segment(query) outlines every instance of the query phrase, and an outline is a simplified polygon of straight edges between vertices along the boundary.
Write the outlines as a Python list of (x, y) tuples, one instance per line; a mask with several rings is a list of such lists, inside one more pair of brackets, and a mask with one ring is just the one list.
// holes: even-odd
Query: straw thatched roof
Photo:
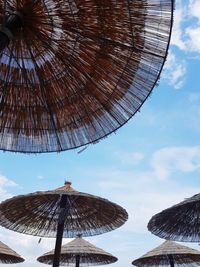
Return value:
[(2, 242), (0, 240), (0, 262), (4, 264), (6, 264), (19, 263), (24, 261), (24, 259), (18, 254), (13, 250), (6, 245)]
[(147, 253), (141, 257), (133, 261), (132, 264), (139, 267), (146, 267), (151, 266), (149, 267), (164, 266), (171, 266), (170, 261), (173, 261), (173, 264), (181, 267), (191, 266), (195, 267), (199, 265), (200, 265), (200, 251), (178, 244), (172, 241), (167, 240), (159, 246)]
[(37, 192), (25, 195), (17, 196), (2, 202), (0, 205), (0, 225), (1, 225), (11, 230), (32, 235), (51, 237), (55, 237), (57, 228), (59, 213), (60, 215), (60, 200), (62, 195), (67, 195), (68, 203), (68, 208), (65, 210), (69, 212), (65, 220), (63, 237), (74, 237), (78, 234), (85, 236), (100, 234), (117, 228), (124, 224), (128, 217), (127, 211), (120, 206), (103, 198), (88, 194), (76, 191), (67, 183), (66, 185), (56, 190)]
[(93, 143), (115, 131), (127, 122), (141, 107), (150, 94), (157, 83), (167, 55), (172, 26), (173, 0), (95, 1), (91, 0), (69, 1), (64, 0), (38, 1), (23, 0), (19, 1), (11, 1), (4, 6), (4, 1), (0, 1), (0, 24), (2, 25), (5, 18), (4, 14), (13, 14), (19, 19), (15, 11), (21, 14), (23, 21), (13, 33), (15, 37), (10, 40), (8, 47), (3, 50), (0, 63), (0, 102), (1, 106), (0, 121), (0, 149), (28, 153), (59, 151), (75, 148), (89, 143)]
[[(62, 246), (61, 250), (60, 261), (60, 265), (75, 265), (76, 261), (76, 256), (80, 256), (80, 266), (99, 265), (107, 264), (116, 262), (117, 258), (110, 254), (99, 248), (98, 248), (80, 237), (77, 237), (72, 241)], [(41, 256), (37, 259), (40, 262), (48, 264), (53, 264), (54, 250), (51, 251)]]
[(200, 193), (192, 197), (187, 199), (183, 201), (178, 204), (166, 209), (152, 217), (148, 224), (148, 229), (154, 234), (162, 238), (180, 241), (199, 242), (200, 240)]

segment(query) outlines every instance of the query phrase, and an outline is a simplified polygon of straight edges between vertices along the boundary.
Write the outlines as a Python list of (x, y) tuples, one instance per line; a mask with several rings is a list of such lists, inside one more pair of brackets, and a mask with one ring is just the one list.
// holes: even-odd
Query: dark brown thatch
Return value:
[(188, 266), (192, 267), (196, 267), (200, 265), (200, 253), (199, 251), (176, 243), (170, 240), (166, 241), (162, 244), (151, 251), (147, 253), (141, 257), (133, 261), (132, 264), (139, 267), (146, 267), (171, 266), (188, 267)]
[[(117, 261), (117, 258), (110, 254), (86, 241), (80, 237), (77, 237), (77, 238), (70, 242), (62, 246), (60, 258), (60, 265), (62, 265), (75, 266), (76, 260), (76, 256), (80, 256), (80, 266), (99, 265), (101, 265), (113, 263)], [(53, 264), (54, 250), (51, 251), (41, 256), (37, 259), (40, 262), (48, 264)]]
[(192, 197), (185, 200), (176, 205), (173, 206), (157, 214), (152, 217), (148, 224), (148, 229), (154, 234), (160, 237), (173, 240), (189, 242), (200, 242), (200, 193)]
[(12, 230), (22, 233), (33, 235), (49, 237), (55, 237), (57, 229), (58, 219), (60, 212), (60, 200), (62, 195), (67, 195), (68, 203), (68, 214), (65, 220), (63, 237), (74, 237), (78, 234), (85, 236), (95, 235), (116, 229), (117, 228), (124, 224), (128, 217), (127, 213), (121, 206), (102, 198), (92, 195), (75, 191), (68, 183), (66, 185), (55, 190), (33, 193), (14, 197), (5, 201), (0, 204), (0, 225)]
[[(0, 4), (0, 25), (5, 19), (5, 14), (14, 14), (16, 20), (20, 21), (18, 29), (13, 30), (15, 37), (3, 51), (0, 63), (0, 149), (29, 153), (60, 151), (75, 148), (89, 143), (93, 143), (118, 129), (130, 119), (140, 108), (151, 92), (157, 82), (166, 58), (171, 33), (173, 6), (174, 0), (136, 0), (132, 1), (116, 0), (105, 1), (83, 0), (76, 1), (56, 0), (35, 1), (29, 0), (11, 0), (6, 2), (2, 0)], [(19, 13), (24, 18), (22, 22)], [(18, 14), (14, 13), (17, 9)]]
[(14, 251), (2, 242), (0, 240), (0, 262), (4, 264), (6, 264), (19, 263), (24, 261), (24, 259)]

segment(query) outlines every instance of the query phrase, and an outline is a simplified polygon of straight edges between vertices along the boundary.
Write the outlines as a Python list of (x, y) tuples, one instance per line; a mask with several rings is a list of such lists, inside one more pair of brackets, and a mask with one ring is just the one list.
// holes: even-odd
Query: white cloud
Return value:
[(189, 9), (188, 9), (189, 11), (189, 15), (198, 19), (199, 23), (200, 21), (200, 1), (198, 0), (190, 0), (189, 3)]
[(183, 35), (184, 35), (183, 31), (182, 24), (185, 18), (185, 13), (183, 8), (184, 7), (177, 3), (176, 8), (174, 12), (174, 19), (172, 33), (171, 41), (171, 45), (174, 45), (178, 47), (179, 49), (184, 50), (186, 49), (186, 45), (183, 39)]
[(137, 165), (142, 159), (143, 161), (144, 156), (143, 153), (139, 152), (127, 152), (121, 151), (116, 153), (115, 154), (118, 159), (119, 159), (122, 164), (135, 165)]
[(161, 180), (169, 178), (169, 177), (173, 172), (177, 171), (184, 172), (188, 172), (199, 171), (200, 169), (200, 148), (199, 146), (195, 146), (193, 147), (170, 147), (164, 148), (159, 150), (154, 153), (151, 161), (151, 165), (156, 177)]
[(174, 12), (174, 20), (172, 33), (171, 44), (182, 50), (186, 52), (195, 53), (200, 53), (200, 1), (198, 0), (182, 1), (178, 0), (176, 4), (176, 8)]
[(200, 25), (196, 27), (188, 27), (186, 30), (187, 35), (188, 37), (187, 44), (188, 50), (192, 52), (196, 52), (200, 53)]
[(40, 175), (38, 175), (37, 178), (39, 180), (43, 180), (44, 178), (44, 176)]
[(14, 181), (7, 178), (6, 176), (0, 175), (0, 201), (1, 201), (9, 197), (11, 197), (11, 194), (7, 191), (7, 187), (10, 187), (17, 186), (17, 185)]
[(18, 185), (13, 181), (2, 175), (0, 175), (0, 187), (4, 187), (15, 186)]
[[(134, 166), (132, 169), (126, 170), (120, 169), (119, 165), (114, 168), (105, 169), (96, 171), (96, 177), (110, 177), (106, 180), (101, 180), (98, 184), (100, 188), (104, 191), (108, 190), (110, 192), (111, 189), (118, 190), (125, 190), (128, 184), (129, 190), (132, 190), (133, 184), (133, 178), (134, 180), (134, 187), (140, 187), (142, 184), (148, 186), (148, 183), (159, 181), (171, 180), (172, 174), (177, 173), (181, 173), (185, 174), (200, 171), (200, 146), (175, 146), (173, 147), (165, 147), (157, 150), (151, 154), (150, 158), (144, 157), (143, 153), (142, 155), (145, 160), (143, 163), (143, 171), (138, 170)], [(89, 174), (86, 175), (89, 176)]]
[(185, 80), (185, 74), (187, 69), (185, 60), (179, 60), (175, 54), (171, 51), (169, 51), (169, 52), (166, 63), (165, 62), (163, 78), (165, 78), (168, 82), (171, 85), (176, 89), (180, 89), (182, 86)]

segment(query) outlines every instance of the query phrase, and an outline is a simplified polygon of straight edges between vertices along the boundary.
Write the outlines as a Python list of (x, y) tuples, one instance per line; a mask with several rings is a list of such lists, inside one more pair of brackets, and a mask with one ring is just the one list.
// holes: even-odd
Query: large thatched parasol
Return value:
[(62, 0), (9, 0), (5, 1), (0, 0), (0, 49), (1, 53), (0, 66), (0, 149), (31, 153), (59, 151), (75, 148), (89, 143), (93, 143), (118, 129), (130, 119), (140, 108), (151, 92), (158, 80), (167, 55), (172, 26), (173, 0), (142, 0), (126, 1), (122, 0), (114, 1), (74, 0), (70, 1)]
[(127, 220), (128, 216), (127, 212), (120, 206), (105, 199), (92, 195), (76, 191), (71, 187), (71, 183), (66, 182), (64, 186), (54, 190), (43, 192), (38, 192), (14, 197), (5, 201), (0, 204), (0, 224), (8, 229), (27, 234), (48, 237), (56, 237), (55, 258), (56, 262), (53, 266), (58, 266), (60, 250), (62, 241), (62, 237), (75, 237), (78, 233), (87, 236), (101, 234), (105, 232), (113, 230), (121, 226)]
[(152, 217), (148, 224), (148, 229), (154, 234), (162, 238), (180, 241), (191, 242), (200, 242), (200, 194), (193, 195), (194, 196), (183, 201), (178, 204), (166, 209)]
[(0, 262), (4, 264), (20, 263), (24, 261), (24, 259), (18, 254), (2, 242), (0, 240)]
[[(97, 265), (102, 265), (116, 262), (117, 258), (101, 249), (93, 245), (79, 236), (72, 241), (62, 246), (61, 250), (60, 261), (60, 265), (63, 265), (72, 266), (76, 265), (76, 267), (82, 266)], [(49, 251), (51, 252), (46, 253), (38, 258), (37, 260), (40, 262), (48, 264), (52, 264), (53, 263), (54, 251)]]
[(141, 257), (133, 261), (132, 264), (139, 267), (149, 267), (168, 266), (172, 267), (176, 266), (183, 267), (196, 267), (200, 265), (200, 251), (181, 245), (178, 244), (172, 241), (167, 240), (159, 246), (147, 253)]

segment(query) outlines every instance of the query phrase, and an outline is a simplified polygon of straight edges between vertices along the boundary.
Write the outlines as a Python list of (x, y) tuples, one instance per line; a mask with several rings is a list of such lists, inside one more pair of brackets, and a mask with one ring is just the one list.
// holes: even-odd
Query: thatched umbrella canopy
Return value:
[[(113, 263), (117, 261), (117, 258), (112, 255), (109, 253), (99, 248), (98, 248), (87, 241), (80, 237), (76, 238), (70, 242), (62, 246), (61, 250), (60, 261), (60, 265), (74, 266), (76, 264), (77, 267), (79, 266), (100, 265), (108, 264)], [(48, 264), (53, 264), (54, 250), (51, 251), (41, 256), (37, 259), (40, 262)]]
[(66, 182), (64, 186), (54, 190), (42, 192), (38, 192), (14, 197), (5, 201), (0, 204), (0, 224), (8, 229), (27, 234), (48, 237), (56, 237), (56, 246), (55, 251), (59, 253), (62, 241), (62, 236), (67, 237), (74, 237), (80, 234), (84, 236), (88, 236), (100, 234), (113, 230), (124, 224), (128, 217), (127, 213), (121, 206), (102, 198), (92, 195), (76, 191), (72, 188), (70, 182)]
[(149, 267), (168, 266), (175, 267), (173, 266), (186, 267), (196, 267), (200, 265), (200, 251), (190, 248), (186, 246), (180, 245), (172, 241), (167, 240), (159, 246), (147, 253), (141, 257), (133, 261), (132, 264), (139, 267)]
[(152, 217), (148, 224), (148, 230), (154, 234), (162, 238), (179, 241), (188, 242), (200, 242), (200, 194), (197, 194), (192, 197), (186, 199), (178, 204), (166, 209)]
[(20, 263), (24, 261), (24, 259), (18, 254), (13, 250), (6, 245), (2, 242), (0, 240), (0, 262), (4, 264)]
[(12, 0), (6, 1), (0, 0), (0, 49), (1, 53), (0, 66), (1, 71), (0, 76), (0, 149), (28, 153), (59, 151), (75, 148), (89, 143), (93, 143), (115, 131), (127, 122), (140, 108), (149, 95), (159, 79), (167, 54), (171, 34), (173, 6), (174, 0), (95, 1), (91, 0), (78, 1), (54, 0), (39, 1), (25, 0)]

